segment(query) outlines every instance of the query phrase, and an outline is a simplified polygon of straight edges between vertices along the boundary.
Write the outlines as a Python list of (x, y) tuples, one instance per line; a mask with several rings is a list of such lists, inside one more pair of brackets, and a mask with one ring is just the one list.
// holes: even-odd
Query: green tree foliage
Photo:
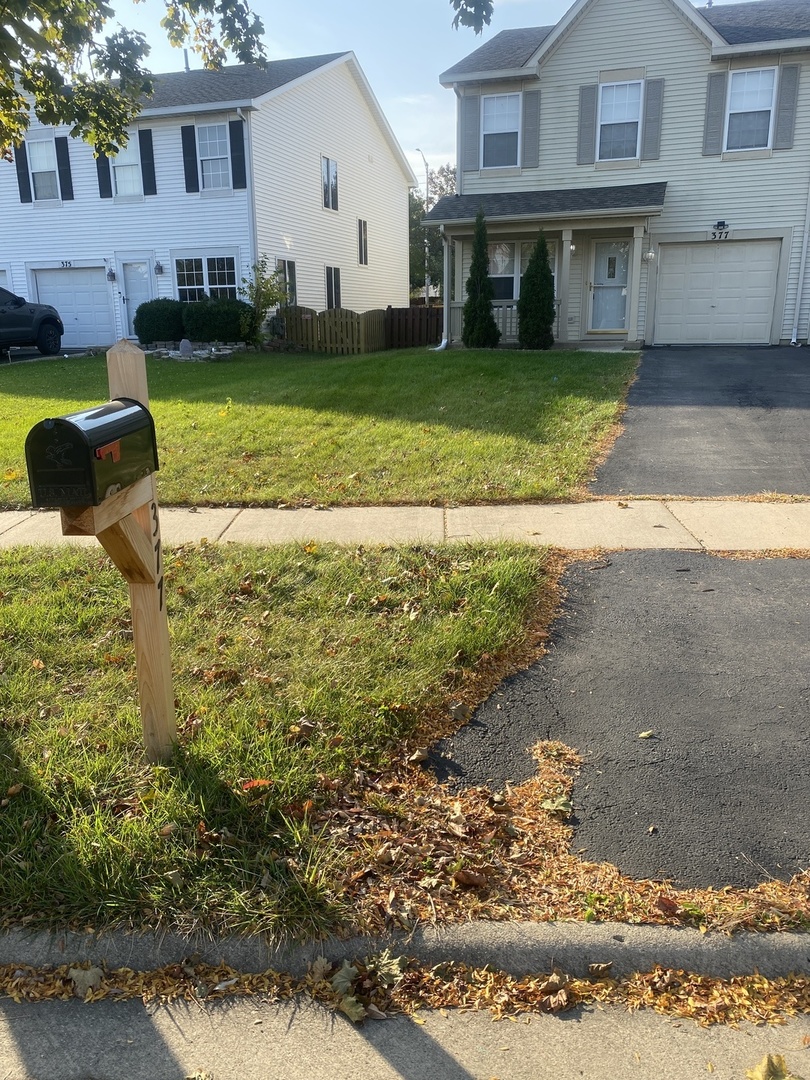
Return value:
[[(150, 51), (145, 34), (120, 27), (105, 37), (104, 29), (116, 13), (104, 0), (5, 0), (0, 6), (0, 157), (11, 158), (13, 146), (23, 141), (33, 112), (43, 124), (70, 126), (72, 136), (84, 139), (102, 153), (113, 154), (126, 142), (126, 129), (140, 111), (152, 85), (144, 62)], [(208, 68), (220, 68), (230, 51), (242, 63), (264, 62), (263, 25), (244, 0), (167, 0), (163, 27), (172, 46), (188, 44)]]
[[(409, 194), (409, 245), (410, 291), (414, 293), (424, 289), (425, 281), (425, 239), (428, 243), (428, 271), (431, 283), (439, 287), (440, 293), (444, 296), (443, 277), (443, 258), (442, 243), (438, 228), (423, 226), (422, 222), (427, 212), (424, 199), (420, 193), (412, 190)], [(450, 163), (446, 163), (437, 170), (430, 170), (429, 175), (430, 200), (427, 209), (431, 208), (444, 195), (456, 193), (456, 169)]]
[(473, 29), (476, 34), (481, 33), (483, 26), (490, 24), (493, 11), (493, 0), (449, 0), (456, 13), (453, 20), (453, 25), (456, 29), (461, 25)]
[(281, 274), (276, 271), (270, 271), (268, 257), (263, 254), (251, 269), (251, 276), (243, 279), (238, 292), (250, 306), (249, 312), (245, 313), (240, 335), (244, 340), (256, 345), (260, 343), (262, 336), (262, 328), (271, 309), (288, 302), (286, 285)]
[(493, 348), (497, 346), (501, 336), (493, 315), (492, 306), (494, 291), (489, 272), (486, 223), (483, 210), (479, 209), (476, 217), (473, 241), (470, 274), (466, 284), (467, 299), (464, 304), (462, 338), (464, 345), (471, 348)]
[(517, 304), (519, 343), (522, 349), (549, 349), (554, 345), (553, 326), (555, 315), (554, 283), (549, 263), (549, 253), (544, 234), (541, 232), (521, 281), (520, 294)]

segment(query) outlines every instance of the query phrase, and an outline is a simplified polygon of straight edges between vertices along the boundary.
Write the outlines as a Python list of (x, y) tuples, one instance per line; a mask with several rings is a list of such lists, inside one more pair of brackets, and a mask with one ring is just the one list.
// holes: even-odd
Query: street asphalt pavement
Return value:
[(589, 489), (597, 495), (679, 495), (705, 497), (748, 495), (765, 492), (800, 495), (810, 494), (810, 457), (807, 432), (810, 415), (810, 359), (807, 348), (667, 348), (645, 349), (636, 383), (630, 389), (623, 433)]

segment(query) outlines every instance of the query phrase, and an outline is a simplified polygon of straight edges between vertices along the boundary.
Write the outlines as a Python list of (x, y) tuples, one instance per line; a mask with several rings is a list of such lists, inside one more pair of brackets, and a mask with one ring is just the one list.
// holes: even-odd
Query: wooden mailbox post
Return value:
[[(146, 753), (151, 762), (169, 757), (176, 740), (176, 728), (159, 517), (154, 474), (149, 474), (95, 506), (60, 508), (63, 535), (95, 535), (129, 584), (141, 717)], [(110, 399), (131, 398), (148, 408), (149, 401), (144, 352), (125, 338), (106, 353)]]

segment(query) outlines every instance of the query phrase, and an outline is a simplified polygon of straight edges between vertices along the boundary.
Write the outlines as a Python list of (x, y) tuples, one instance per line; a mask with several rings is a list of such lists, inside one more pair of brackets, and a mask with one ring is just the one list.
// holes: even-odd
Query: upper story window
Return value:
[(519, 161), (519, 141), (521, 98), (520, 93), (482, 96), (482, 168), (518, 166)]
[(203, 190), (226, 189), (231, 188), (229, 161), (229, 144), (227, 123), (197, 126), (197, 135), (201, 177)]
[(725, 149), (729, 151), (768, 148), (771, 142), (772, 123), (776, 85), (776, 69), (767, 69), (731, 72), (727, 114)]
[(60, 196), (58, 178), (55, 144), (52, 138), (31, 140), (26, 142), (31, 181), (31, 185), (34, 201), (58, 200)]
[(326, 157), (322, 157), (322, 171), (323, 207), (337, 211), (338, 209), (338, 186), (337, 165), (335, 160)]
[(599, 91), (598, 147), (598, 160), (632, 159), (639, 157), (639, 147), (642, 93), (642, 81), (600, 84)]
[(121, 148), (118, 153), (111, 161), (113, 176), (113, 188), (115, 196), (139, 196), (143, 194), (143, 190), (140, 158), (138, 150), (138, 137), (131, 135), (127, 145)]

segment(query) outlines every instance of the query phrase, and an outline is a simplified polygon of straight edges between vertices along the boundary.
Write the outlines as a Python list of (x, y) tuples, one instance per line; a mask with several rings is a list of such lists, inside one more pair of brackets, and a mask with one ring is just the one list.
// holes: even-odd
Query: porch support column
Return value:
[(451, 267), (450, 250), (452, 241), (446, 234), (444, 226), (440, 226), (440, 232), (442, 243), (443, 265), (443, 287), (444, 291), (443, 302), (443, 324), (442, 341), (448, 341), (450, 337), (450, 308), (453, 291), (453, 284), (450, 280), (450, 271)]
[(628, 343), (638, 341), (638, 322), (640, 291), (641, 265), (642, 259), (642, 247), (645, 229), (643, 225), (635, 225), (634, 229), (631, 255), (630, 276), (630, 292), (628, 306), (627, 321)]
[(569, 306), (571, 263), (571, 246), (573, 235), (573, 230), (564, 228), (562, 232), (562, 253), (559, 288), (559, 307), (558, 336), (559, 340), (565, 342), (569, 340), (568, 316)]

